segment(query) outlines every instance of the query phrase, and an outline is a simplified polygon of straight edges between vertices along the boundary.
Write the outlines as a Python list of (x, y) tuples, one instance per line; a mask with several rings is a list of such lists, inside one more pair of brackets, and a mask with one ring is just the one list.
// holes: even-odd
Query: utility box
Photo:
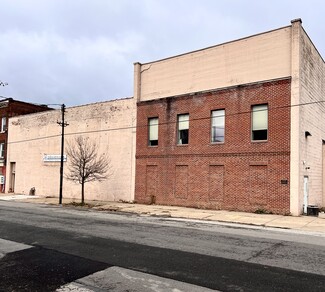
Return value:
[(1, 185), (5, 184), (5, 176), (1, 175), (0, 176), (0, 183)]
[(308, 205), (307, 208), (307, 216), (318, 216), (319, 212), (319, 208), (318, 206)]

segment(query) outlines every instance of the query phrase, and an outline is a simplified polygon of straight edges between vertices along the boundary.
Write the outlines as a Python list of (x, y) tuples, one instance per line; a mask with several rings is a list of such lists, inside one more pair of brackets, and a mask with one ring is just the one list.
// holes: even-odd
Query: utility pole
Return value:
[(65, 105), (66, 104), (62, 104), (61, 106), (61, 110), (62, 118), (61, 122), (57, 122), (61, 127), (61, 152), (60, 171), (60, 181), (59, 200), (59, 204), (62, 205), (62, 198), (63, 180), (63, 170), (64, 152), (64, 128), (69, 124), (64, 121)]

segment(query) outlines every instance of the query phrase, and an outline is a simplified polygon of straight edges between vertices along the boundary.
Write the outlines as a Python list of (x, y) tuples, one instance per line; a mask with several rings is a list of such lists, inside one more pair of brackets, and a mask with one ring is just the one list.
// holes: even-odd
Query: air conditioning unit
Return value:
[(0, 183), (1, 185), (5, 184), (5, 176), (1, 175), (0, 176)]

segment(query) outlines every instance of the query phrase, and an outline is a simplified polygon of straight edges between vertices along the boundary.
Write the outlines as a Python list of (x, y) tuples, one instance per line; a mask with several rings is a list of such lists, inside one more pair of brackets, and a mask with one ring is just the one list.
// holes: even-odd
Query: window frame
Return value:
[[(178, 114), (177, 117), (177, 145), (188, 145), (189, 143), (189, 127), (190, 117), (189, 113), (184, 113), (186, 114)], [(182, 121), (179, 120), (181, 119), (179, 118), (187, 116), (187, 120), (185, 119)], [(187, 143), (183, 143), (182, 140), (186, 140), (187, 138)], [(186, 138), (182, 138), (181, 136), (185, 134)], [(181, 125), (183, 126), (181, 127), (180, 128), (181, 123), (185, 123)], [(188, 126), (187, 127), (187, 128), (184, 127)]]
[(4, 159), (5, 157), (5, 144), (6, 143), (2, 142), (0, 144), (0, 159)]
[[(148, 146), (151, 147), (157, 147), (159, 144), (159, 117), (151, 117), (149, 118), (148, 119)], [(151, 130), (155, 130), (153, 129), (156, 128), (156, 135), (157, 139), (151, 139)], [(155, 121), (155, 120), (157, 121), (156, 124), (151, 124), (151, 121)], [(154, 142), (155, 141), (157, 142)]]
[[(251, 106), (251, 141), (254, 142), (267, 142), (269, 138), (269, 107), (268, 103), (263, 103), (261, 104), (255, 104)], [(266, 117), (263, 118), (266, 119), (266, 128), (262, 128), (260, 129), (254, 130), (254, 118), (255, 120), (257, 115), (256, 112), (260, 112), (258, 111), (266, 111)], [(267, 138), (263, 139), (254, 138), (254, 131), (266, 131), (266, 137)], [(254, 108), (261, 107), (265, 106), (264, 107), (266, 106), (266, 109), (254, 110)], [(262, 118), (260, 117), (259, 117), (260, 119)]]
[[(221, 108), (223, 109), (217, 109), (211, 110), (210, 115), (211, 124), (210, 125), (210, 143), (215, 144), (221, 144), (225, 143), (225, 128), (226, 122), (225, 120), (226, 112), (225, 108)], [(214, 135), (213, 122), (217, 120), (219, 118), (223, 118), (223, 136), (218, 136)], [(215, 142), (214, 137), (223, 137), (223, 141), (216, 141)], [(222, 114), (218, 116), (213, 116), (213, 113), (219, 112)]]
[(6, 131), (7, 123), (7, 118), (6, 117), (2, 117), (1, 120), (1, 131), (0, 132), (3, 133)]

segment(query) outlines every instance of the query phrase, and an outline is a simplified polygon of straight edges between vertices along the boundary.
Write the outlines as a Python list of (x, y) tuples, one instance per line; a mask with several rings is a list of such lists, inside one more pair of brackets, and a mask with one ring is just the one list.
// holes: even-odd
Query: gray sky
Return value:
[(63, 103), (70, 106), (133, 96), (133, 62), (144, 63), (195, 50), (285, 26), (290, 25), (291, 19), (302, 18), (303, 26), (323, 57), (325, 58), (325, 0), (275, 0), (269, 1), (253, 0), (37, 0), (0, 0), (0, 81), (8, 82), (8, 86), (0, 87), (0, 96), (10, 97), (25, 101), (44, 104)]

